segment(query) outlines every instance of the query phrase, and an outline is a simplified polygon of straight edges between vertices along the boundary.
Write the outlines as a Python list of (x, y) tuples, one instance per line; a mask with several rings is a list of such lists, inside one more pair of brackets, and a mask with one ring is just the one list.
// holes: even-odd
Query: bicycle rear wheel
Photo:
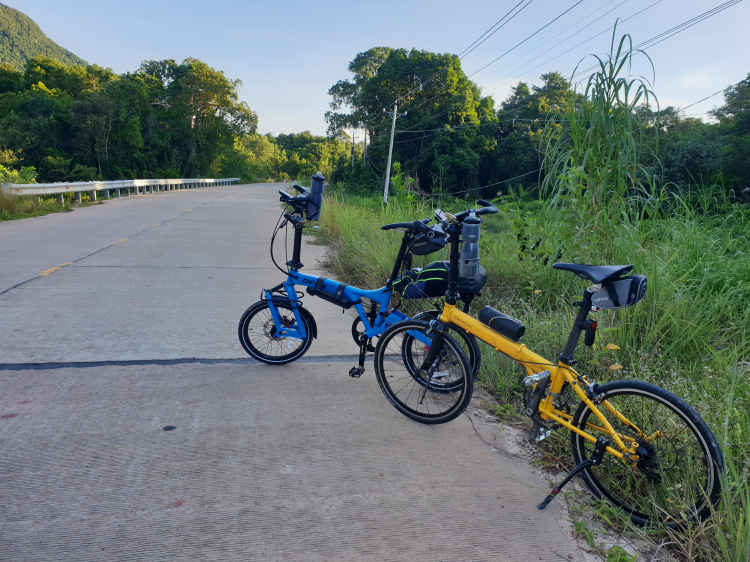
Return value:
[(418, 422), (428, 424), (446, 423), (454, 419), (464, 411), (470, 401), (473, 390), (473, 378), (470, 364), (460, 345), (447, 333), (443, 333), (443, 341), (436, 361), (426, 374), (419, 374), (419, 368), (430, 350), (421, 340), (432, 330), (427, 322), (409, 319), (394, 325), (384, 332), (375, 350), (374, 361), (377, 380), (385, 396), (401, 413)]
[[(701, 520), (710, 515), (712, 505), (718, 501), (720, 489), (719, 475), (723, 465), (722, 455), (717, 442), (707, 425), (689, 405), (671, 393), (657, 386), (639, 381), (616, 381), (598, 386), (597, 392), (603, 394), (605, 400), (646, 435), (645, 439), (632, 428), (626, 425), (602, 404), (598, 408), (627, 444), (635, 440), (640, 444), (638, 461), (628, 463), (606, 453), (602, 464), (582, 471), (584, 481), (597, 498), (604, 499), (628, 513), (634, 522), (642, 525), (653, 523), (669, 526), (678, 526), (690, 521)], [(581, 402), (573, 417), (572, 425), (586, 430), (595, 437), (599, 435), (595, 427), (602, 424), (585, 403)], [(595, 445), (576, 433), (571, 431), (574, 461), (578, 463), (590, 457)]]

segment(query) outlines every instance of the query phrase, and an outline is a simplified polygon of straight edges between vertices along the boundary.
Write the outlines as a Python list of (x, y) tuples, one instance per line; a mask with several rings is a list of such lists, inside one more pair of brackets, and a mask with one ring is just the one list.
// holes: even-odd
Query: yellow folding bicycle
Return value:
[[(539, 442), (556, 429), (566, 428), (570, 431), (575, 467), (537, 507), (542, 510), (577, 473), (594, 495), (622, 509), (638, 524), (654, 523), (673, 526), (707, 517), (718, 500), (723, 457), (716, 439), (704, 421), (688, 404), (663, 388), (642, 381), (620, 380), (598, 385), (573, 370), (575, 349), (583, 332), (587, 346), (594, 343), (597, 321), (587, 318), (592, 311), (630, 306), (644, 297), (647, 281), (644, 275), (627, 275), (634, 266), (599, 266), (557, 263), (552, 267), (572, 272), (591, 283), (583, 295), (566, 347), (553, 364), (518, 342), (525, 330), (521, 322), (485, 306), (476, 319), (456, 308), (459, 250), (464, 223), (475, 222), (482, 215), (498, 211), (486, 201), (479, 201), (484, 207), (452, 215), (436, 211), (437, 218), (450, 243), (450, 271), (445, 303), (437, 321), (406, 320), (389, 328), (379, 340), (374, 359), (377, 379), (388, 400), (403, 414), (422, 423), (442, 423), (454, 419), (467, 407), (472, 393), (471, 368), (463, 350), (444, 330), (448, 324), (461, 328), (523, 366), (526, 371), (525, 414), (534, 422), (529, 436)], [(576, 398), (580, 401), (575, 409), (571, 408)]]

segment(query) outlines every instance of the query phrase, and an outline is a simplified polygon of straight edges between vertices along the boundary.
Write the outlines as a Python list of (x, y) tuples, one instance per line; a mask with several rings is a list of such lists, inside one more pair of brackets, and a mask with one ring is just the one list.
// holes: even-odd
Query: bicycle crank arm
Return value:
[(553, 488), (551, 492), (537, 507), (540, 510), (544, 510), (549, 504), (560, 492), (564, 486), (568, 484), (575, 475), (584, 470), (593, 466), (599, 465), (602, 461), (603, 455), (606, 450), (608, 441), (604, 438), (599, 437), (595, 445), (595, 450), (590, 459), (587, 459), (578, 464), (563, 480), (559, 485)]

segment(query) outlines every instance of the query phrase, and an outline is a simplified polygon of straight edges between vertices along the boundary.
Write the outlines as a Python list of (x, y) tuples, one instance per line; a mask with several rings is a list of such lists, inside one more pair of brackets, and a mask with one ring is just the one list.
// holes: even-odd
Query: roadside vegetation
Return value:
[[(491, 195), (482, 190), (463, 200), (404, 188), (405, 174), (397, 170), (388, 205), (357, 183), (335, 183), (328, 191), (322, 221), (323, 239), (335, 248), (327, 264), (344, 280), (365, 287), (379, 287), (390, 272), (400, 239), (379, 229), (382, 224), (431, 217), (436, 206), (452, 212), (465, 209), (480, 195), (496, 200), (500, 213), (485, 218), (480, 246), (481, 260), (489, 278), (474, 311), (486, 303), (523, 321), (527, 328), (523, 342), (551, 360), (563, 349), (574, 315), (573, 303), (587, 286), (573, 275), (550, 268), (554, 260), (635, 265), (634, 271), (649, 276), (647, 297), (634, 307), (598, 313), (597, 341), (591, 349), (580, 344), (578, 369), (597, 382), (626, 378), (654, 382), (686, 400), (705, 419), (725, 449), (726, 461), (724, 496), (715, 516), (704, 524), (678, 530), (636, 529), (613, 509), (599, 503), (587, 506), (607, 528), (646, 537), (680, 560), (743, 562), (750, 558), (750, 322), (750, 245), (750, 208), (731, 186), (745, 181), (728, 165), (703, 176), (665, 167), (681, 129), (673, 123), (667, 127), (659, 120), (658, 101), (647, 82), (628, 77), (629, 38), (612, 44), (611, 60), (598, 60), (599, 69), (582, 87), (551, 109), (539, 129), (528, 133), (540, 154), (544, 174), (538, 184), (495, 187)], [(502, 415), (521, 411), (522, 369), (483, 344), (481, 384), (500, 402)], [(540, 461), (571, 469), (567, 432), (557, 431), (542, 444)], [(748, 98), (746, 85), (728, 90), (718, 116), (730, 115), (726, 107)], [(586, 537), (586, 526), (578, 519), (579, 532)], [(682, 172), (686, 181), (667, 181)], [(434, 254), (428, 260), (447, 259), (446, 255)], [(727, 165), (732, 155), (719, 151)]]

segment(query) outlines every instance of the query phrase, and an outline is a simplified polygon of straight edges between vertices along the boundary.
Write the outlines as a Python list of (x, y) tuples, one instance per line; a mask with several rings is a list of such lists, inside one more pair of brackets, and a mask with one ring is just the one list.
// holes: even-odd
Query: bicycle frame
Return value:
[[(355, 302), (354, 307), (362, 321), (368, 339), (379, 335), (391, 325), (409, 318), (400, 311), (387, 311), (394, 290), (388, 286), (374, 290), (363, 290), (349, 285), (345, 285), (341, 296)], [(315, 287), (321, 277), (296, 271), (290, 271), (286, 282), (276, 287), (285, 289), (295, 316), (296, 326), (290, 327), (282, 324), (276, 308), (273, 303), (273, 295), (274, 289), (264, 291), (263, 300), (267, 300), (272, 317), (277, 329), (277, 335), (299, 339), (304, 339), (306, 334), (299, 310), (300, 302), (295, 286), (302, 286)], [(372, 324), (368, 315), (361, 301), (363, 297), (376, 302), (379, 306), (379, 312)], [(342, 283), (322, 277), (323, 281), (322, 289), (335, 294)]]
[[(455, 324), (523, 366), (526, 370), (528, 376), (547, 370), (550, 374), (550, 384), (547, 394), (540, 403), (538, 413), (542, 420), (552, 420), (596, 444), (597, 438), (571, 424), (572, 416), (555, 408), (557, 396), (567, 382), (578, 396), (590, 409), (601, 422), (602, 428), (588, 422), (586, 428), (591, 428), (612, 437), (619, 450), (607, 445), (605, 450), (621, 460), (631, 462), (640, 459), (636, 453), (639, 444), (634, 440), (618, 433), (604, 416), (590, 396), (590, 390), (585, 378), (575, 371), (571, 366), (573, 362), (572, 357), (581, 334), (581, 322), (585, 320), (591, 307), (591, 293), (587, 290), (564, 352), (556, 365), (528, 349), (525, 344), (521, 344), (508, 339), (472, 317), (456, 308), (457, 284), (461, 225), (457, 225), (449, 229), (451, 271), (449, 286), (444, 307), (438, 321), (448, 324)], [(601, 404), (624, 424), (633, 429), (640, 438), (650, 442), (659, 435), (647, 436), (637, 427), (605, 400), (601, 400)], [(624, 440), (629, 440), (630, 446), (626, 445)]]
[[(555, 365), (528, 349), (526, 345), (518, 343), (504, 337), (470, 316), (462, 312), (454, 305), (446, 303), (440, 317), (440, 321), (457, 325), (523, 366), (529, 376), (545, 370), (551, 373), (549, 392), (540, 405), (539, 412), (542, 419), (555, 421), (592, 442), (597, 442), (595, 437), (569, 423), (573, 416), (555, 408), (555, 395), (561, 391), (566, 380), (575, 392), (587, 405), (600, 421), (603, 427), (598, 427), (589, 423), (588, 426), (612, 437), (621, 450), (621, 452), (607, 445), (606, 450), (621, 460), (625, 460), (623, 452), (633, 455), (629, 460), (637, 460), (633, 443), (637, 444), (633, 439), (629, 447), (589, 397), (579, 383), (586, 380), (569, 366), (560, 361)], [(636, 431), (638, 435), (650, 442), (653, 438), (643, 434), (640, 430), (605, 400), (600, 403), (622, 422)]]
[[(365, 335), (368, 341), (373, 337), (381, 335), (388, 327), (410, 317), (399, 311), (388, 309), (393, 293), (392, 282), (396, 279), (407, 256), (412, 235), (405, 232), (393, 270), (385, 287), (373, 290), (365, 290), (333, 280), (300, 272), (303, 265), (300, 261), (303, 223), (295, 224), (293, 253), (292, 260), (286, 263), (289, 268), (287, 281), (269, 290), (264, 289), (261, 298), (267, 302), (276, 328), (276, 336), (305, 340), (306, 332), (299, 309), (301, 303), (295, 286), (316, 287), (322, 279), (320, 289), (330, 294), (336, 294), (342, 289), (340, 296), (353, 304), (362, 322)], [(273, 293), (282, 289), (283, 286), (295, 317), (295, 326), (284, 326), (274, 303)], [(372, 314), (367, 313), (361, 301), (362, 298), (366, 298), (378, 304), (378, 313), (372, 321)], [(422, 333), (414, 332), (413, 336), (429, 346), (430, 342)]]

